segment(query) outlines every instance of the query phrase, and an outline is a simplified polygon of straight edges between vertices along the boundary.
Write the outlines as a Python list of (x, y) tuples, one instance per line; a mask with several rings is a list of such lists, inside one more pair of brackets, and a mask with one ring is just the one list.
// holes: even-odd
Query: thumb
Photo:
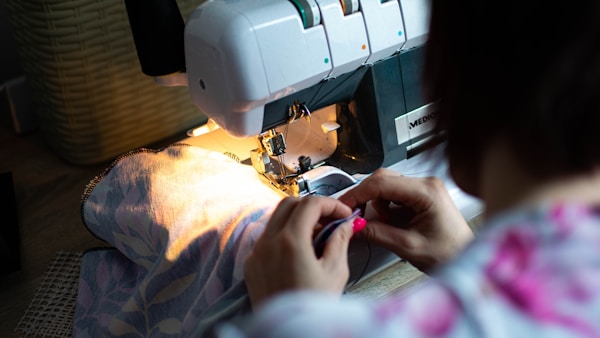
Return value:
[(346, 222), (339, 227), (332, 235), (324, 249), (323, 255), (322, 257), (326, 265), (332, 267), (339, 264), (347, 266), (347, 256), (349, 243), (355, 233), (361, 230), (366, 224), (366, 219), (359, 217), (357, 217), (352, 220)]
[(326, 261), (328, 265), (333, 265), (337, 261), (345, 262), (350, 241), (353, 235), (352, 222), (348, 221), (343, 224), (336, 229), (331, 236), (327, 242), (324, 249), (322, 258)]

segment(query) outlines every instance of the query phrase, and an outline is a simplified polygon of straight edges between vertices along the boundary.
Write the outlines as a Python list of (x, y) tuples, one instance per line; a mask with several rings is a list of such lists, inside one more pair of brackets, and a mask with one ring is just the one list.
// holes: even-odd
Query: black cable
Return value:
[(361, 272), (358, 277), (348, 288), (350, 288), (356, 285), (364, 276), (366, 272), (370, 262), (372, 254), (372, 249), (370, 241), (367, 240), (368, 253), (366, 262)]

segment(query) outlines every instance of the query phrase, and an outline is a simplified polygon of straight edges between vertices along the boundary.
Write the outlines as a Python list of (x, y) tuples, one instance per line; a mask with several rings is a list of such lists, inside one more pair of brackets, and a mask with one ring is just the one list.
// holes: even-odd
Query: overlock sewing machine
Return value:
[[(433, 163), (419, 151), (435, 141), (432, 132), (436, 109), (435, 102), (425, 102), (421, 90), (421, 75), (428, 30), (429, 0), (216, 0), (204, 2), (183, 22), (174, 0), (125, 0), (143, 72), (162, 85), (188, 85), (193, 103), (211, 119), (185, 142), (227, 152), (244, 163), (251, 164), (273, 186), (289, 195), (300, 196), (311, 194), (335, 196), (378, 168), (387, 167), (413, 175), (426, 174), (447, 177), (443, 163)], [(451, 184), (451, 193), (467, 219), (480, 213), (479, 205)], [(380, 267), (391, 259), (385, 254), (378, 258), (372, 255), (370, 265)]]

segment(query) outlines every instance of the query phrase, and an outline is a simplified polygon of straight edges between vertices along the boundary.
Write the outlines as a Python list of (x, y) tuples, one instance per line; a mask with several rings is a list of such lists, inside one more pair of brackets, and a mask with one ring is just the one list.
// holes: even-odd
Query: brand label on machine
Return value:
[(433, 130), (436, 116), (434, 104), (428, 104), (401, 116), (400, 116), (395, 119), (395, 124), (398, 144), (402, 144), (406, 142)]

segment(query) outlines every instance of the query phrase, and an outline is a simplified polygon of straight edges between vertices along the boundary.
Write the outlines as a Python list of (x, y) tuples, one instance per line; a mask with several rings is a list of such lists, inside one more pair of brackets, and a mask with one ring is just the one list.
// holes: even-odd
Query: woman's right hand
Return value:
[(376, 215), (370, 217), (367, 211), (367, 226), (357, 235), (373, 243), (384, 247), (406, 260), (422, 271), (427, 272), (439, 264), (448, 261), (473, 239), (473, 233), (462, 215), (454, 204), (442, 180), (434, 177), (418, 178), (404, 176), (387, 169), (379, 169), (357, 186), (338, 199), (352, 208), (363, 207), (369, 202)]

